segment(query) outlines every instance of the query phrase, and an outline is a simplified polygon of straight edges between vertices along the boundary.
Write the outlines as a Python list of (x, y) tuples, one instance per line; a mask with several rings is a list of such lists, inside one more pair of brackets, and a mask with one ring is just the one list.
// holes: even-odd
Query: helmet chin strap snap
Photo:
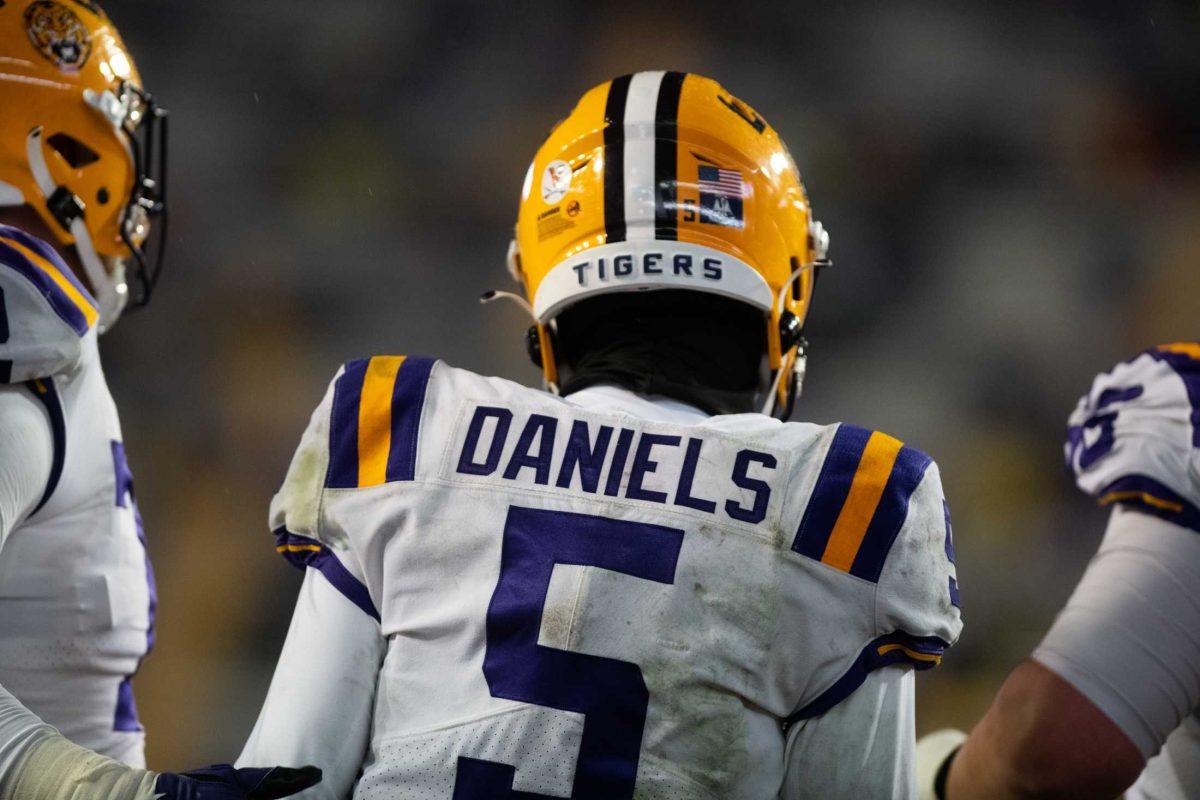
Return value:
[(123, 264), (115, 259), (111, 273), (96, 250), (84, 219), (85, 207), (82, 201), (64, 186), (56, 185), (46, 162), (42, 144), (43, 128), (39, 126), (31, 130), (26, 139), (26, 155), (31, 173), (45, 199), (46, 205), (60, 225), (75, 238), (75, 247), (98, 304), (100, 334), (110, 330), (121, 314), (127, 301), (128, 293)]
[[(793, 376), (789, 393), (788, 411), (801, 392), (807, 366), (807, 342), (803, 336), (805, 320), (785, 310), (786, 299), (794, 283), (802, 278), (804, 274), (815, 270), (817, 263), (809, 263), (796, 268), (780, 288), (775, 301), (775, 315), (780, 321), (780, 354), (781, 367), (776, 371), (761, 410), (762, 414), (772, 416), (779, 410), (777, 402), (780, 386), (787, 375)], [(790, 371), (782, 367), (792, 349), (796, 349), (793, 367)], [(827, 247), (827, 235), (825, 241)]]

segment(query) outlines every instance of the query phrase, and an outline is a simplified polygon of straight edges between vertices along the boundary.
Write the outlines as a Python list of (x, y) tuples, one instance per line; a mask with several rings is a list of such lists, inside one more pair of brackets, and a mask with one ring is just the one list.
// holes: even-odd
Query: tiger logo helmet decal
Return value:
[(87, 28), (75, 13), (65, 6), (53, 0), (39, 0), (28, 7), (25, 14), (26, 29), (31, 41), (41, 54), (61, 69), (68, 71), (76, 71), (85, 64), (91, 52), (91, 39)]

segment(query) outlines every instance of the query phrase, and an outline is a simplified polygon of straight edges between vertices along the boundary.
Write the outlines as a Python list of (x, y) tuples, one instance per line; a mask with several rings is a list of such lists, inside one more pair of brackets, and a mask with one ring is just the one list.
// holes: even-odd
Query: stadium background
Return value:
[(253, 723), (288, 623), (299, 575), (274, 554), (265, 510), (309, 414), (340, 361), (376, 352), (435, 354), (456, 365), (537, 383), (522, 346), (523, 319), (513, 308), (477, 306), (480, 291), (509, 285), (503, 264), (523, 173), (540, 140), (586, 88), (616, 74), (647, 68), (683, 69), (713, 76), (760, 111), (788, 141), (833, 241), (834, 268), (823, 279), (810, 320), (810, 376), (796, 417), (824, 422), (843, 419), (893, 432), (939, 459), (954, 517), (967, 629), (942, 667), (919, 678), (919, 728), (972, 723), (1009, 669), (1038, 641), (1099, 541), (1106, 516), (1073, 490), (1060, 456), (1065, 417), (1094, 374), (1150, 344), (1197, 336), (1200, 191), (1199, 10), (1194, 4), (982, 3), (945, 4), (696, 2), (674, 6), (607, 2), (514, 3), (254, 0), (113, 0), (106, 4), (137, 56), (148, 85), (172, 111), (172, 225), (168, 271), (151, 308), (126, 320), (103, 342), (159, 579), (159, 643), (135, 681), (153, 767), (175, 768), (235, 758)]

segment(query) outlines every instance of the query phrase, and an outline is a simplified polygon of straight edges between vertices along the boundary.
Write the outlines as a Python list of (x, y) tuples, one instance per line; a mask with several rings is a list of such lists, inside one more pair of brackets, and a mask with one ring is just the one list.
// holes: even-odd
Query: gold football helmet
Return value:
[(552, 389), (558, 380), (552, 333), (554, 318), (567, 306), (600, 293), (689, 288), (731, 297), (760, 309), (766, 328), (766, 355), (773, 379), (763, 411), (789, 409), (804, 374), (803, 328), (814, 286), (815, 267), (827, 264), (828, 236), (811, 215), (808, 199), (792, 157), (776, 133), (759, 114), (707, 77), (679, 72), (643, 72), (614, 79), (588, 91), (567, 118), (558, 124), (537, 153), (525, 177), (508, 268), (523, 286), (537, 324), (531, 331), (531, 349)]
[[(0, 177), (0, 206), (30, 205), (56, 235), (59, 246), (74, 246), (100, 308), (100, 330), (111, 328), (129, 300), (126, 271), (137, 290), (131, 302), (139, 306), (148, 300), (159, 274), (166, 223), (166, 114), (143, 89), (138, 71), (116, 28), (94, 0), (10, 0), (0, 4)], [(146, 246), (154, 217), (155, 244)], [(154, 251), (153, 265), (147, 251)]]

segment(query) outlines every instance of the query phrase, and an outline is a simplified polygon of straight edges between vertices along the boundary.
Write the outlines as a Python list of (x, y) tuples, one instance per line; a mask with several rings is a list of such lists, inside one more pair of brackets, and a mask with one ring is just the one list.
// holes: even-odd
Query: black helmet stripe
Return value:
[(624, 76), (611, 81), (605, 109), (604, 149), (604, 193), (606, 242), (611, 243), (629, 240), (677, 239), (677, 127), (681, 92), (686, 73), (653, 71)]
[(656, 112), (655, 187), (655, 230), (657, 239), (676, 240), (678, 236), (677, 164), (678, 160), (678, 116), (681, 92), (686, 73), (678, 72), (667, 72), (662, 79), (658, 96)]
[(626, 103), (632, 75), (626, 75), (611, 80), (605, 109), (604, 146), (604, 211), (606, 243), (625, 241), (626, 235), (624, 196), (624, 126)]

